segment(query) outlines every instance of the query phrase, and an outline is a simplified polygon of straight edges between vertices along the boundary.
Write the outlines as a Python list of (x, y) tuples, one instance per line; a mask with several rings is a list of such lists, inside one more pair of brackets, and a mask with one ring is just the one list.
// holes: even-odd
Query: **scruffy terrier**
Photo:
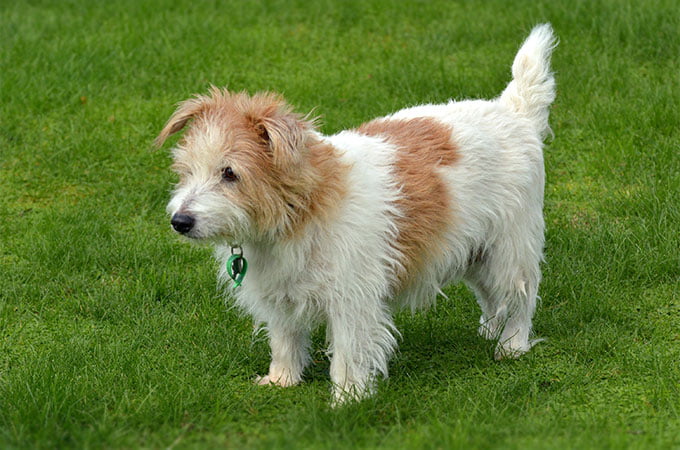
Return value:
[(331, 136), (320, 135), (313, 120), (296, 113), (277, 95), (266, 93), (251, 95), (212, 88), (208, 96), (198, 96), (181, 103), (155, 141), (160, 147), (169, 136), (191, 124), (173, 151), (174, 165), (180, 179), (168, 207), (173, 229), (191, 239), (214, 243), (221, 265), (220, 278), (234, 278), (233, 295), (237, 304), (268, 329), (272, 358), (268, 374), (257, 379), (257, 383), (290, 386), (299, 383), (310, 360), (310, 333), (322, 320), (326, 322), (335, 403), (369, 394), (376, 376), (387, 375), (388, 362), (397, 344), (392, 312), (399, 307), (419, 308), (431, 304), (444, 285), (463, 279), (474, 292), (482, 311), (479, 334), (498, 341), (495, 358), (516, 357), (528, 351), (536, 341), (530, 338), (539, 282), (544, 239), (543, 201), (544, 181), (542, 141), (549, 132), (549, 107), (555, 96), (555, 82), (548, 63), (556, 42), (549, 24), (537, 26), (519, 50), (512, 67), (513, 79), (498, 98), (411, 107)]

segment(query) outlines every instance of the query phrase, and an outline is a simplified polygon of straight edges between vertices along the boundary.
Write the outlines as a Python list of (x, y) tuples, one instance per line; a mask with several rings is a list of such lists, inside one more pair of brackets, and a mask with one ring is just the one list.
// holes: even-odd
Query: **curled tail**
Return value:
[(551, 54), (557, 43), (550, 24), (543, 24), (535, 27), (517, 53), (512, 66), (513, 79), (508, 85), (501, 95), (499, 101), (534, 123), (541, 137), (544, 138), (551, 132), (548, 122), (549, 106), (555, 99), (555, 81), (550, 68), (550, 60)]

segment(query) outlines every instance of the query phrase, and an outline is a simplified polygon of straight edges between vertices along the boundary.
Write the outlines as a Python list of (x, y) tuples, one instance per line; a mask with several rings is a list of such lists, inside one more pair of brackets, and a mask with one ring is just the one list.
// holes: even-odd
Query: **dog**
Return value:
[(494, 358), (515, 358), (527, 352), (539, 340), (531, 339), (544, 245), (543, 193), (544, 189), (543, 141), (549, 134), (549, 108), (555, 97), (555, 80), (550, 68), (551, 53), (557, 44), (549, 23), (535, 27), (514, 58), (511, 80), (498, 99), (470, 100), (410, 107), (328, 137), (318, 132), (315, 119), (296, 113), (279, 95), (234, 93), (218, 88), (180, 103), (155, 141), (160, 148), (168, 137), (189, 126), (171, 153), (179, 180), (167, 208), (174, 230), (191, 240), (214, 243), (216, 258), (221, 261), (220, 280), (235, 279), (232, 293), (236, 304), (267, 329), (272, 359), (267, 374), (256, 379), (260, 385), (292, 386), (300, 382), (310, 359), (310, 332), (325, 320), (335, 404), (373, 393), (376, 377), (388, 375), (388, 362), (398, 343), (392, 312), (403, 307), (414, 309), (429, 306), (447, 284), (463, 280), (474, 292), (482, 312), (479, 327), (481, 336), (498, 341)]

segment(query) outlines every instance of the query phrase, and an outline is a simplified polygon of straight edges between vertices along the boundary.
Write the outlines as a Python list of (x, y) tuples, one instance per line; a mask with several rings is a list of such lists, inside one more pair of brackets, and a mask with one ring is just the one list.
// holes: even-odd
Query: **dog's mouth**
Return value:
[(171, 225), (174, 231), (183, 236), (192, 240), (203, 240), (211, 238), (198, 227), (198, 221), (196, 217), (190, 214), (180, 213), (178, 212), (173, 215), (171, 219)]
[(198, 226), (196, 217), (184, 214), (175, 213), (171, 219), (171, 225), (174, 231), (184, 237), (193, 241), (224, 242), (235, 242), (233, 234), (222, 231), (211, 233), (201, 229)]

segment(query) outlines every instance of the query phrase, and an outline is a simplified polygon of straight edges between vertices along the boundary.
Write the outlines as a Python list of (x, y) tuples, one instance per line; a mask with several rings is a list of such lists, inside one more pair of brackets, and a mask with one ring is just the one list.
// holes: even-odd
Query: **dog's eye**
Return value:
[(222, 179), (227, 182), (232, 182), (237, 181), (238, 177), (237, 176), (233, 171), (231, 167), (227, 167), (222, 170)]

